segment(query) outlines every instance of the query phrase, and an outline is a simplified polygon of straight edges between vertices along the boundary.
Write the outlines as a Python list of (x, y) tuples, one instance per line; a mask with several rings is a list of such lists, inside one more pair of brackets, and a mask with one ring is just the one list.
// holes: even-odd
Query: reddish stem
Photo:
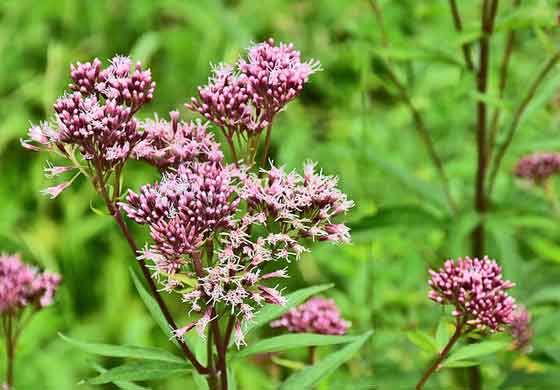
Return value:
[(434, 362), (428, 369), (424, 374), (416, 386), (416, 390), (421, 390), (429, 378), (440, 366), (443, 361), (449, 353), (456, 342), (462, 334), (462, 328), (464, 324), (461, 320), (457, 320), (455, 332), (454, 333), (444, 348), (439, 354), (438, 358)]

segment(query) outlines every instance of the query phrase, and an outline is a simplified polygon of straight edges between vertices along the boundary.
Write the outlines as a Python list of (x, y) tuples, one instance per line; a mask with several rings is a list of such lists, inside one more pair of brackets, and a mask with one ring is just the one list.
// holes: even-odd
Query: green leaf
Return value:
[(451, 338), (455, 328), (455, 326), (451, 324), (446, 320), (442, 319), (439, 323), (436, 332), (436, 336), (435, 338), (438, 350), (438, 352), (442, 350)]
[(306, 367), (304, 363), (300, 361), (296, 361), (287, 359), (283, 359), (276, 356), (273, 356), (271, 359), (272, 362), (280, 366), (288, 368), (294, 370), (302, 370)]
[(172, 331), (169, 325), (166, 320), (164, 315), (161, 311), (156, 301), (151, 294), (147, 291), (142, 283), (138, 278), (134, 271), (130, 266), (129, 270), (133, 280), (135, 286), (142, 300), (150, 313), (152, 317), (160, 327), (164, 333), (174, 344), (178, 346), (178, 344)]
[(159, 34), (155, 32), (146, 32), (141, 36), (135, 44), (130, 53), (130, 57), (131, 57), (133, 61), (140, 61), (144, 63), (148, 63), (153, 55), (158, 49), (161, 45), (161, 42)]
[(414, 192), (422, 198), (439, 207), (444, 207), (448, 209), (448, 205), (444, 193), (437, 184), (430, 183), (419, 179), (411, 173), (411, 169), (400, 166), (380, 158), (383, 153), (377, 153), (373, 151), (364, 156), (368, 159), (367, 160), (388, 175), (393, 177), (401, 183), (405, 187)]
[(445, 363), (441, 366), (448, 368), (452, 368), (469, 367), (476, 366), (480, 364), (481, 363), (477, 361), (467, 360), (457, 360), (459, 361), (455, 361), (448, 363), (443, 362)]
[(408, 339), (414, 344), (421, 349), (431, 354), (438, 353), (439, 349), (436, 340), (425, 333), (420, 331), (407, 332)]
[(356, 341), (333, 353), (324, 358), (312, 366), (306, 368), (293, 374), (284, 381), (279, 388), (280, 390), (297, 389), (308, 389), (320, 381), (324, 377), (332, 373), (340, 366), (351, 358), (363, 345), (371, 335), (371, 331), (359, 337)]
[(553, 286), (547, 286), (541, 289), (536, 292), (528, 299), (527, 304), (533, 304), (531, 305), (550, 302), (560, 302), (560, 285), (555, 285)]
[(174, 376), (186, 374), (190, 371), (189, 366), (185, 363), (180, 364), (176, 363), (153, 361), (147, 361), (143, 362), (139, 362), (129, 363), (110, 369), (96, 377), (87, 380), (87, 383), (92, 384), (103, 384), (117, 381), (144, 380), (162, 379)]
[(506, 342), (496, 341), (486, 341), (474, 344), (466, 345), (458, 349), (449, 356), (444, 362), (442, 366), (446, 367), (450, 367), (449, 364), (457, 362), (463, 360), (467, 360), (491, 354), (507, 349), (510, 343)]
[(339, 344), (351, 342), (356, 340), (357, 336), (333, 336), (305, 333), (301, 333), (297, 334), (291, 334), (283, 335), (262, 340), (245, 348), (239, 352), (234, 354), (235, 359), (261, 353), (286, 351), (291, 349), (310, 346), (319, 346)]
[[(126, 390), (148, 390), (149, 388), (138, 385), (132, 382), (124, 381), (117, 381), (113, 383), (115, 384), (114, 385), (121, 389)], [(97, 364), (94, 364), (93, 367), (98, 373), (103, 373), (107, 372), (107, 369)]]
[(246, 334), (255, 329), (263, 325), (267, 324), (272, 320), (280, 316), (301, 303), (311, 296), (318, 294), (334, 286), (331, 284), (325, 284), (323, 285), (319, 285), (298, 290), (286, 296), (287, 303), (283, 306), (270, 304), (265, 305), (255, 316), (253, 320), (247, 326), (245, 330)]
[(59, 333), (59, 336), (65, 341), (84, 351), (94, 354), (103, 356), (114, 357), (130, 358), (146, 360), (154, 360), (179, 363), (184, 363), (185, 360), (167, 351), (161, 349), (133, 346), (116, 345), (96, 343), (86, 342), (73, 339)]
[(366, 216), (356, 222), (349, 225), (353, 233), (382, 228), (397, 227), (404, 227), (409, 229), (415, 227), (425, 228), (428, 227), (436, 227), (440, 225), (441, 221), (437, 216), (421, 207), (414, 205), (400, 205), (388, 207), (380, 208), (375, 214)]

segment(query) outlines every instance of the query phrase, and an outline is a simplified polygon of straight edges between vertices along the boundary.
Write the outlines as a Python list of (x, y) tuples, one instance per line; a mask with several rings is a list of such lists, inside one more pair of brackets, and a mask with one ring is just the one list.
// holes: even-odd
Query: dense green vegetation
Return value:
[[(138, 296), (127, 269), (134, 261), (113, 220), (91, 211), (100, 205), (88, 182), (79, 181), (54, 202), (39, 194), (49, 183), (43, 175), (45, 156), (24, 151), (19, 144), (29, 125), (52, 114), (51, 104), (67, 85), (69, 63), (126, 54), (150, 66), (157, 85), (154, 99), (143, 113), (180, 109), (185, 116), (195, 118), (182, 107), (208, 77), (210, 63), (234, 61), (249, 42), (273, 37), (278, 41), (294, 42), (304, 58), (320, 59), (323, 71), (315, 75), (302, 94), (277, 120), (272, 138), (272, 158), (296, 169), (307, 159), (318, 161), (326, 173), (340, 176), (340, 185), (358, 205), (347, 217), (353, 229), (353, 246), (318, 245), (289, 269), (293, 276), (285, 282), (291, 291), (312, 285), (335, 283), (325, 294), (335, 299), (356, 336), (373, 329), (374, 333), (353, 358), (320, 384), (319, 389), (412, 388), (434, 355), (424, 334), (435, 336), (443, 310), (428, 299), (428, 268), (441, 266), (445, 259), (471, 255), (471, 233), (482, 219), (473, 206), (475, 197), (477, 101), (484, 101), (490, 113), (500, 109), (497, 145), (501, 145), (530, 84), (548, 60), (558, 51), (555, 0), (525, 0), (516, 8), (502, 1), (490, 47), (489, 86), (486, 95), (475, 92), (476, 79), (463, 60), (461, 44), (470, 44), (474, 61), (478, 64), (479, 1), (460, 2), (463, 32), (455, 32), (448, 1), (378, 1), (383, 13), (384, 30), (369, 1), (319, 0), (137, 1), (5, 0), (0, 5), (0, 251), (19, 252), (30, 262), (61, 273), (65, 279), (55, 305), (39, 314), (22, 339), (16, 364), (16, 389), (75, 389), (79, 381), (95, 374), (93, 358), (59, 338), (57, 332), (85, 341), (164, 347), (168, 344)], [(484, 220), (486, 226), (485, 253), (503, 265), (505, 277), (517, 283), (511, 293), (533, 313), (533, 351), (526, 355), (504, 349), (478, 358), (486, 388), (554, 388), (560, 379), (560, 313), (560, 217), (544, 189), (513, 177), (514, 162), (529, 152), (559, 150), (559, 69), (550, 71), (529, 103), (499, 171)], [(293, 370), (266, 359), (232, 366), (239, 389), (271, 389)], [(451, 207), (408, 105), (415, 107), (444, 164), (455, 208)], [(505, 92), (500, 98), (500, 67), (509, 29), (516, 33)], [(451, 388), (465, 381), (463, 369), (444, 369), (430, 380), (434, 388)], [(131, 163), (126, 180), (133, 189), (158, 177), (158, 172)], [(179, 376), (146, 384), (155, 389), (183, 389), (190, 378)], [(283, 360), (304, 361), (307, 353), (303, 350), (279, 355)], [(110, 368), (120, 360), (108, 358), (94, 361)], [(319, 357), (340, 346), (319, 347)], [(184, 310), (177, 301), (172, 309), (179, 316)], [(279, 333), (263, 328), (261, 336)], [(400, 87), (391, 80), (392, 74), (400, 80)], [(407, 90), (408, 102), (403, 97), (401, 86)]]

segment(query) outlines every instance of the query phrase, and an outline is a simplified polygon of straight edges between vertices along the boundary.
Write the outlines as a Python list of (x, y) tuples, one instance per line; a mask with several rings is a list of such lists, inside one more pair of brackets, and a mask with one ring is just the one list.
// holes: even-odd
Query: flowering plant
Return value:
[[(150, 71), (122, 56), (116, 56), (105, 69), (99, 60), (71, 66), (71, 90), (56, 101), (54, 121), (30, 127), (28, 140), (21, 142), (24, 147), (33, 151), (47, 151), (66, 160), (67, 165), (46, 167), (49, 178), (77, 170), (72, 178), (44, 191), (54, 199), (81, 175), (89, 179), (105, 203), (109, 213), (116, 221), (136, 257), (148, 286), (148, 293), (134, 273), (135, 282), (144, 300), (171, 339), (180, 347), (189, 363), (172, 358), (169, 371), (186, 370), (190, 364), (212, 389), (228, 389), (227, 351), (232, 342), (239, 348), (247, 344), (245, 337), (249, 330), (280, 315), (322, 288), (313, 288), (292, 296), (283, 295), (280, 279), (289, 277), (286, 265), (308, 251), (311, 241), (350, 242), (349, 228), (334, 220), (354, 205), (337, 186), (337, 178), (323, 174), (313, 162), (306, 163), (301, 174), (269, 162), (269, 147), (274, 120), (290, 101), (298, 96), (311, 75), (320, 69), (317, 61), (302, 62), (298, 51), (292, 45), (268, 41), (252, 46), (235, 65), (216, 65), (207, 86), (199, 88), (199, 96), (185, 105), (211, 123), (181, 121), (178, 111), (171, 112), (169, 121), (158, 118), (138, 120), (136, 113), (153, 98), (155, 87)], [(162, 178), (137, 190), (123, 191), (122, 172), (128, 159), (141, 160), (157, 168)], [(122, 214), (148, 228), (151, 240), (142, 248), (137, 244)], [(177, 323), (161, 294), (170, 293), (186, 305)], [(220, 128), (227, 142), (232, 161), (228, 162), (217, 139), (210, 130)], [(89, 382), (98, 384), (113, 381), (121, 367), (102, 374)], [(280, 307), (272, 316), (266, 313), (266, 304)], [(352, 349), (364, 343), (368, 335), (353, 341)], [(128, 379), (149, 379), (144, 371)], [(196, 346), (205, 339), (207, 346), (203, 354)], [(296, 345), (304, 346), (319, 342), (314, 338)], [(201, 339), (188, 339), (193, 328)], [(260, 148), (262, 134), (266, 131), (264, 146)], [(321, 344), (339, 343), (331, 339)], [(66, 339), (79, 346), (84, 343)]]
[(62, 278), (58, 274), (47, 272), (40, 272), (36, 269), (23, 263), (19, 255), (11, 255), (1, 254), (0, 259), (0, 315), (2, 322), (2, 333), (5, 341), (6, 365), (6, 381), (2, 389), (10, 390), (14, 383), (14, 361), (18, 339), (25, 327), (37, 312), (53, 303), (54, 296)]

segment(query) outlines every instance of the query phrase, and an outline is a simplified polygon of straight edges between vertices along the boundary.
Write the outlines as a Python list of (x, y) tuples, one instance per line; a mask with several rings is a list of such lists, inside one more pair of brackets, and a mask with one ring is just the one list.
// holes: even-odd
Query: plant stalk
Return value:
[(454, 333), (444, 348), (439, 354), (438, 358), (434, 362), (423, 375), (420, 380), (416, 386), (416, 390), (421, 390), (426, 382), (435, 371), (440, 368), (440, 366), (443, 361), (447, 356), (456, 342), (457, 342), (462, 334), (463, 321), (458, 319), (456, 324), (456, 328)]
[[(108, 211), (115, 220), (129, 245), (136, 259), (139, 249), (121, 214), (120, 210), (110, 198), (103, 178), (101, 169), (96, 165), (96, 175), (95, 182), (97, 189), (105, 203)], [(178, 328), (168, 308), (158, 290), (144, 261), (140, 260), (138, 263), (152, 295), (156, 301), (167, 322), (174, 331)], [(201, 374), (208, 374), (208, 369), (201, 364), (193, 353), (183, 340), (177, 337), (177, 341), (185, 355), (197, 371)]]

